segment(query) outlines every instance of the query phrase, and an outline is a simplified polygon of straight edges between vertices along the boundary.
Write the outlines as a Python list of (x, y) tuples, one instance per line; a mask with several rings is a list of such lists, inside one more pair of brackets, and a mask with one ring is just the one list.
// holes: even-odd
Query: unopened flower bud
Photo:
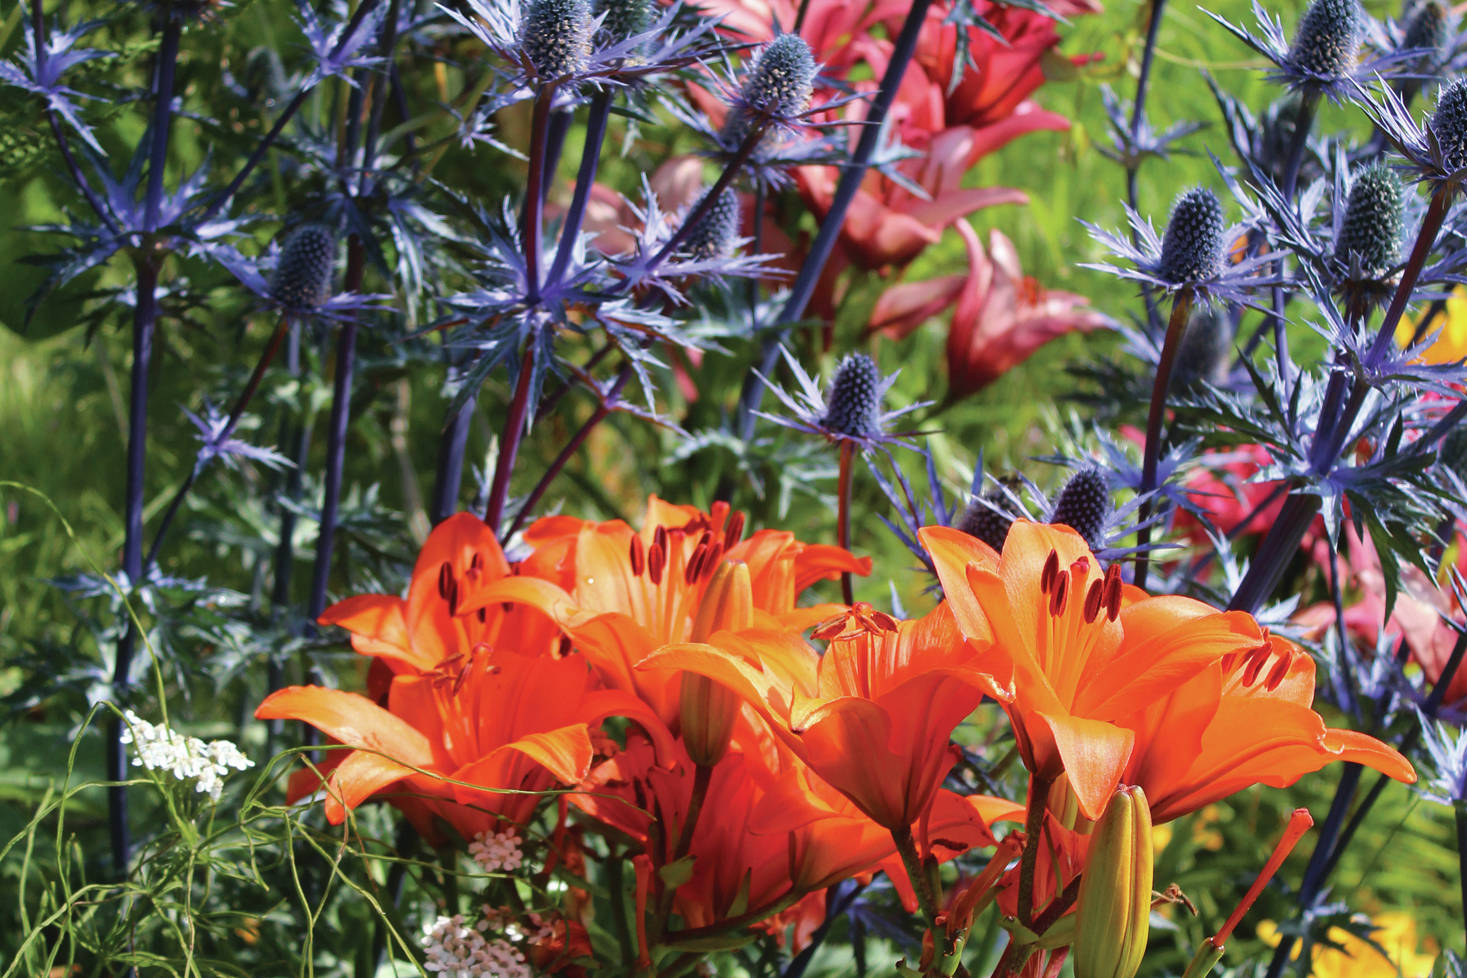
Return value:
[[(731, 186), (724, 189), (715, 200), (712, 206), (690, 230), (685, 240), (685, 248), (695, 259), (704, 260), (726, 257), (731, 253), (738, 233), (740, 220), (740, 203), (736, 192)], [(694, 201), (692, 210), (696, 210), (706, 197), (706, 191)]]
[(521, 26), (520, 45), (540, 79), (553, 79), (572, 74), (584, 68), (591, 52), (592, 19), (588, 0), (530, 0), (525, 9)]
[(336, 256), (336, 243), (334, 235), (326, 227), (309, 223), (294, 230), (285, 241), (280, 252), (270, 286), (271, 296), (286, 307), (300, 309), (317, 308), (327, 300), (331, 293), (331, 282)]
[(1301, 19), (1290, 52), (1290, 59), (1294, 65), (1317, 76), (1336, 77), (1346, 74), (1355, 62), (1363, 31), (1362, 14), (1357, 0), (1312, 0)]
[(1224, 230), (1221, 204), (1211, 191), (1200, 187), (1184, 192), (1174, 203), (1162, 243), (1160, 261), (1160, 276), (1171, 283), (1190, 284), (1205, 281), (1219, 274), (1223, 266), (1223, 240)]
[(1093, 551), (1101, 541), (1101, 534), (1111, 509), (1108, 483), (1100, 469), (1088, 468), (1080, 471), (1070, 478), (1057, 497), (1049, 522), (1069, 526), (1083, 537)]
[(1119, 786), (1092, 832), (1086, 867), (1081, 880), (1076, 911), (1076, 931), (1071, 956), (1077, 978), (1133, 978), (1141, 963), (1148, 937), (1154, 859), (1151, 818), (1146, 796), (1140, 787)]
[(881, 378), (876, 362), (865, 353), (848, 354), (839, 364), (829, 390), (826, 413), (820, 424), (831, 433), (860, 439), (875, 435), (879, 428), (878, 421), (881, 392)]
[(1441, 149), (1443, 166), (1450, 172), (1467, 167), (1467, 80), (1460, 79), (1441, 89), (1436, 109), (1429, 123)]
[[(732, 728), (741, 706), (738, 695), (717, 681), (691, 673), (683, 673), (679, 706), (681, 733), (690, 756), (695, 763), (707, 766), (715, 764), (726, 752)], [(749, 629), (753, 624), (753, 603), (751, 578), (748, 565), (741, 561), (727, 561), (717, 567), (705, 591), (694, 620), (691, 636), (693, 642), (705, 642), (719, 631), (737, 631)]]
[(1378, 164), (1363, 168), (1357, 172), (1350, 188), (1345, 214), (1335, 248), (1335, 259), (1348, 266), (1352, 255), (1358, 255), (1362, 272), (1372, 278), (1379, 278), (1398, 261), (1403, 224), (1403, 188), (1400, 179), (1388, 165)]
[(618, 42), (645, 32), (652, 26), (655, 10), (653, 0), (597, 0), (594, 10), (596, 14), (603, 15), (602, 30)]

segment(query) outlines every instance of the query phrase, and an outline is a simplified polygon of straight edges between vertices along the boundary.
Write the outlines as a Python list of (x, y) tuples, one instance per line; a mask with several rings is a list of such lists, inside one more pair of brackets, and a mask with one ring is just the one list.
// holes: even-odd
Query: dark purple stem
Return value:
[(595, 180), (612, 102), (612, 93), (601, 89), (592, 99), (587, 119), (584, 146), (572, 200), (564, 221), (558, 246), (546, 280), (553, 289), (560, 284), (580, 233), (590, 192)]
[[(1149, 407), (1141, 480), (1137, 494), (1143, 497), (1157, 488), (1157, 473), (1161, 451), (1161, 439), (1167, 393), (1176, 358), (1192, 304), (1192, 293), (1189, 287), (1176, 295), (1160, 355)], [(1151, 502), (1147, 500), (1141, 504), (1138, 514), (1141, 525), (1137, 531), (1137, 559), (1133, 580), (1137, 587), (1144, 587), (1148, 576), (1149, 558), (1146, 549), (1150, 542), (1152, 528), (1146, 523), (1151, 511)]]
[(888, 64), (870, 108), (853, 156), (844, 167), (829, 208), (775, 325), (778, 330), (764, 342), (759, 370), (748, 375), (744, 383), (738, 411), (740, 437), (746, 439), (751, 436), (755, 420), (754, 412), (762, 399), (766, 379), (773, 371), (782, 345), (792, 325), (801, 318), (837, 241), (846, 212), (854, 199), (880, 141), (883, 124), (910, 61), (932, 0), (914, 0), (894, 45)]
[[(332, 401), (328, 431), (325, 478), (311, 589), (307, 613), (310, 620), (315, 621), (325, 609), (342, 479), (347, 429), (349, 420), (357, 325), (353, 320), (341, 325), (337, 349)], [(356, 250), (363, 247), (353, 235)]]
[(437, 525), (457, 511), (458, 497), (462, 481), (463, 463), (472, 421), (477, 403), (477, 394), (469, 397), (449, 421), (441, 435), (433, 496), (430, 509), (430, 518), (433, 524)]
[[(843, 550), (850, 551), (850, 507), (854, 448), (850, 440), (842, 440), (839, 451), (837, 544)], [(841, 575), (841, 587), (842, 599), (846, 605), (854, 605), (852, 573), (844, 570)]]
[(531, 127), (526, 203), (522, 233), (527, 284), (526, 300), (531, 306), (538, 302), (541, 292), (540, 286), (541, 238), (543, 217), (544, 167), (550, 110), (554, 92), (554, 86), (545, 86), (537, 92), (534, 102)]
[(524, 524), (556, 476), (565, 466), (593, 431), (611, 412), (621, 392), (632, 376), (632, 368), (627, 366), (622, 368), (593, 414), (578, 429), (545, 471), (535, 486), (527, 496), (506, 533), (505, 539), (512, 537)]
[(524, 430), (534, 366), (534, 338), (527, 342), (501, 439), (498, 457), (483, 521), (498, 535), (499, 528), (508, 492), (509, 480)]
[[(280, 499), (277, 543), (273, 557), (272, 608), (276, 613), (289, 606), (295, 557), (294, 538), (297, 517), (293, 504), (300, 498), (302, 475), (306, 465), (309, 442), (309, 429), (304, 418), (292, 418), (288, 410), (280, 425), (279, 444), (286, 447), (293, 465), (283, 473)], [(301, 331), (299, 323), (292, 323), (286, 353), (285, 369), (292, 378), (299, 378), (301, 373), (300, 351)], [(284, 685), (284, 669), (279, 653), (272, 652), (267, 664), (267, 692), (278, 690)], [(267, 756), (273, 754), (272, 747), (282, 728), (282, 720), (269, 720), (267, 724)]]
[(156, 72), (154, 115), (150, 129), (151, 139), (148, 181), (146, 192), (144, 227), (150, 231), (157, 230), (162, 199), (168, 142), (171, 129), (173, 93), (176, 67), (182, 24), (180, 19), (174, 17), (170, 7), (164, 6), (162, 13), (164, 25)]

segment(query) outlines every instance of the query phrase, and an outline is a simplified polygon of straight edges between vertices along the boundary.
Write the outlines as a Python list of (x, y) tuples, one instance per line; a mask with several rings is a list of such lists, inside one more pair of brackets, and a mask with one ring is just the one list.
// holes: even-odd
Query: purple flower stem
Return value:
[[(850, 551), (850, 504), (854, 448), (850, 440), (842, 440), (839, 451), (837, 534), (837, 544), (842, 550)], [(841, 589), (843, 602), (848, 605), (854, 604), (852, 573), (844, 570), (841, 575)]]
[[(143, 513), (145, 482), (148, 384), (157, 314), (156, 290), (162, 256), (145, 247), (135, 262), (137, 280), (134, 316), (125, 495), (125, 530), (123, 568), (129, 590), (138, 589), (143, 584)], [(163, 194), (163, 181), (171, 122), (175, 72), (182, 26), (165, 5), (161, 40), (154, 74), (153, 115), (149, 129), (149, 174), (145, 202), (145, 227), (155, 231)], [(121, 743), (122, 719), (115, 714), (110, 721), (105, 756), (106, 778), (115, 783), (108, 789), (109, 824), (114, 872), (125, 876), (130, 859), (126, 790), (121, 783), (126, 778), (126, 757)], [(122, 622), (113, 675), (113, 699), (119, 707), (126, 705), (132, 662), (138, 636), (130, 615)]]
[(542, 224), (543, 220), (544, 170), (550, 109), (554, 93), (554, 84), (539, 88), (535, 98), (532, 115), (526, 203), (522, 232), (527, 285), (526, 302), (531, 305), (537, 303), (541, 295), (541, 282), (540, 273)]
[(485, 512), (484, 520), (497, 536), (507, 497), (510, 476), (524, 430), (532, 378), (535, 366), (535, 347), (533, 338), (527, 342), (501, 439), (499, 451)]
[[(1267, 533), (1229, 604), (1229, 609), (1254, 613), (1270, 597), (1323, 502), (1318, 496), (1291, 494)], [(1365, 360), (1367, 371), (1378, 365), (1390, 343), (1445, 217), (1452, 194), (1440, 188), (1434, 193), (1398, 286)], [(1352, 429), (1369, 388), (1358, 376), (1343, 410), (1335, 417), (1320, 416), (1311, 450), (1311, 469), (1316, 476), (1323, 476), (1333, 464)], [(1325, 404), (1337, 402), (1346, 379), (1342, 373), (1335, 373), (1326, 389)], [(1427, 435), (1435, 438), (1441, 423)]]
[[(1188, 288), (1176, 294), (1161, 350), (1149, 408), (1141, 480), (1137, 493), (1143, 497), (1157, 488), (1157, 473), (1161, 451), (1161, 440), (1167, 393), (1174, 365), (1193, 301), (1192, 290)], [(1142, 503), (1138, 511), (1138, 519), (1141, 524), (1137, 531), (1137, 558), (1134, 574), (1135, 586), (1144, 588), (1148, 574), (1149, 559), (1146, 547), (1150, 544), (1151, 528), (1146, 522), (1151, 512), (1151, 504), (1148, 500)]]
[(871, 104), (854, 153), (844, 168), (829, 207), (777, 321), (775, 332), (764, 341), (759, 370), (751, 371), (745, 380), (738, 410), (738, 429), (740, 437), (746, 440), (751, 437), (755, 421), (754, 413), (762, 399), (766, 377), (770, 376), (776, 366), (780, 349), (792, 326), (803, 314), (835, 245), (848, 208), (853, 201), (879, 143), (884, 121), (898, 91), (932, 0), (914, 0), (893, 47), (887, 67)]
[(504, 536), (505, 540), (512, 537), (524, 524), (556, 476), (565, 466), (597, 426), (610, 414), (619, 395), (632, 376), (632, 367), (624, 366), (618, 374), (597, 408), (575, 433), (549, 466), (524, 501)]
[(601, 149), (606, 132), (613, 96), (609, 91), (601, 90), (593, 96), (587, 118), (584, 146), (571, 202), (563, 223), (556, 253), (546, 279), (552, 288), (561, 283), (582, 227), (586, 208), (598, 168)]
[[(1130, 123), (1130, 137), (1132, 148), (1137, 144), (1144, 116), (1144, 107), (1149, 90), (1149, 83), (1159, 29), (1163, 17), (1166, 0), (1152, 0)], [(1139, 213), (1138, 173), (1140, 160), (1129, 159), (1126, 168), (1127, 195), (1129, 205), (1132, 211)], [(1151, 287), (1144, 287), (1141, 292), (1147, 311), (1147, 320), (1154, 334), (1159, 325), (1159, 313)], [(1140, 247), (1139, 232), (1132, 227), (1131, 235), (1133, 246)]]
[(469, 397), (449, 421), (440, 438), (434, 489), (430, 509), (430, 519), (435, 526), (455, 513), (462, 480), (463, 463), (472, 421), (477, 403), (477, 394)]
[[(302, 419), (293, 419), (288, 412), (281, 422), (278, 444), (287, 446), (292, 466), (284, 472), (281, 486), (277, 543), (273, 557), (273, 571), (271, 605), (276, 612), (289, 606), (295, 556), (294, 549), (294, 536), (297, 518), (293, 505), (300, 497), (302, 477), (306, 464), (309, 445), (309, 429)], [(286, 353), (285, 369), (293, 379), (301, 375), (300, 326), (292, 323)], [(279, 656), (272, 653), (267, 664), (267, 692), (274, 692), (284, 686), (284, 668)], [(283, 721), (270, 719), (267, 723), (267, 755), (273, 756), (272, 744), (283, 728)]]

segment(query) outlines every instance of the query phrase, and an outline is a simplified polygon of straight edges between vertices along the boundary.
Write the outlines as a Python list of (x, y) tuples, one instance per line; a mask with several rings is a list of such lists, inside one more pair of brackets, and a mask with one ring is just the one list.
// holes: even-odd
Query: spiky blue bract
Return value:
[(591, 52), (592, 17), (588, 0), (533, 0), (527, 5), (521, 26), (520, 41), (523, 50), (539, 77), (547, 80), (574, 74), (585, 68)]
[(1220, 202), (1212, 191), (1198, 187), (1183, 193), (1175, 202), (1165, 232), (1160, 253), (1159, 272), (1163, 278), (1181, 284), (1201, 282), (1216, 276), (1223, 266), (1223, 216)]
[(336, 258), (336, 238), (329, 229), (319, 224), (307, 224), (296, 229), (289, 236), (282, 247), (270, 285), (270, 294), (285, 307), (300, 309), (314, 309), (320, 306), (330, 297), (332, 274)]
[(1385, 164), (1375, 164), (1358, 170), (1351, 185), (1345, 213), (1335, 245), (1335, 258), (1348, 266), (1352, 255), (1358, 255), (1362, 271), (1373, 277), (1381, 276), (1398, 261), (1403, 230), (1403, 186), (1395, 171)]

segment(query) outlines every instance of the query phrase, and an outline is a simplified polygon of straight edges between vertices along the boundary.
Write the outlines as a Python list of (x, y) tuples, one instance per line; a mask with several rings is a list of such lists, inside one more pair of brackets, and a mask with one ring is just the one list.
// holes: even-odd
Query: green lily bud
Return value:
[(1072, 954), (1076, 978), (1134, 978), (1145, 951), (1148, 936), (1154, 859), (1149, 803), (1140, 787), (1122, 786), (1115, 792), (1092, 833), (1087, 866), (1081, 881), (1076, 912), (1076, 931)]

